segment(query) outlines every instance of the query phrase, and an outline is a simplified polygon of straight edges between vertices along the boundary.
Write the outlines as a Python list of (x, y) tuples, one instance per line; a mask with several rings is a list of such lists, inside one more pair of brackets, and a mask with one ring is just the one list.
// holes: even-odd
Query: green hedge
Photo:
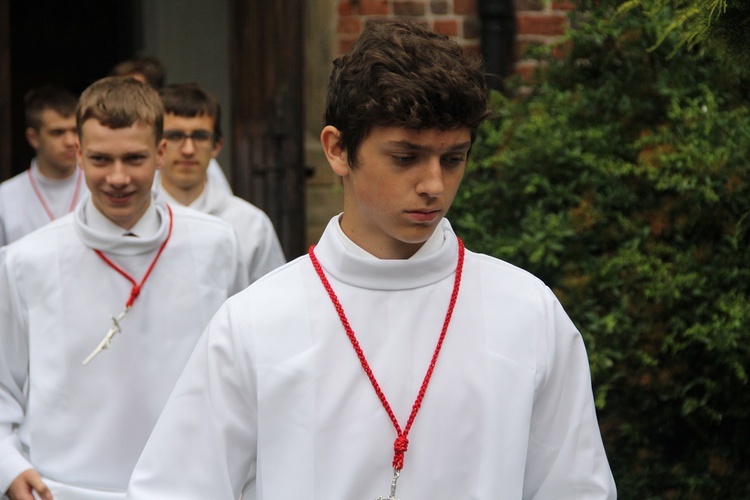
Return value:
[(532, 271), (552, 287), (583, 334), (588, 348), (600, 423), (621, 499), (750, 499), (750, 393), (748, 386), (750, 349), (750, 85), (740, 69), (678, 44), (672, 35), (653, 49), (670, 20), (669, 11), (645, 14), (637, 8), (616, 14), (620, 1), (584, 1), (572, 15), (572, 26), (564, 57), (539, 49), (544, 69), (534, 82), (511, 81), (506, 95), (493, 94), (494, 117), (480, 129), (463, 185), (448, 216), (470, 248), (498, 257)]

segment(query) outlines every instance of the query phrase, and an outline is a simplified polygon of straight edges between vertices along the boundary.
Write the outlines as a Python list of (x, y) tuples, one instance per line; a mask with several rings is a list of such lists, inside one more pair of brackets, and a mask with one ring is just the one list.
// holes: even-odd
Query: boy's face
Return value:
[(342, 177), (344, 190), (344, 212), (341, 222), (342, 229), (357, 244), (370, 253), (380, 258), (407, 258), (414, 254), (431, 235), (451, 205), (462, 179), (471, 142), (469, 127), (446, 131), (435, 129), (419, 131), (395, 127), (374, 127), (362, 142), (353, 168), (349, 167), (346, 154), (337, 144), (338, 130), (328, 125), (321, 136), (326, 153), (334, 171)]
[(41, 125), (38, 131), (30, 126), (26, 131), (27, 140), (35, 150), (37, 159), (43, 174), (47, 176), (61, 178), (69, 176), (74, 172), (76, 164), (76, 157), (75, 142), (77, 137), (75, 115), (63, 116), (53, 109), (44, 109), (41, 114)]
[(125, 229), (131, 229), (145, 212), (151, 201), (151, 190), (156, 168), (163, 161), (164, 149), (163, 142), (157, 146), (152, 125), (137, 122), (128, 128), (112, 129), (103, 125), (97, 119), (89, 119), (84, 122), (81, 128), (82, 135), (76, 145), (79, 164), (83, 170), (93, 204), (99, 211), (116, 224)]
[[(169, 113), (164, 115), (164, 137), (166, 141), (166, 148), (164, 166), (161, 172), (161, 181), (164, 188), (170, 193), (177, 191), (183, 191), (188, 192), (202, 189), (206, 179), (206, 173), (210, 160), (218, 155), (221, 148), (221, 141), (213, 141), (214, 125), (214, 119), (208, 115), (200, 115), (192, 117), (185, 117)], [(189, 140), (186, 136), (193, 136)]]

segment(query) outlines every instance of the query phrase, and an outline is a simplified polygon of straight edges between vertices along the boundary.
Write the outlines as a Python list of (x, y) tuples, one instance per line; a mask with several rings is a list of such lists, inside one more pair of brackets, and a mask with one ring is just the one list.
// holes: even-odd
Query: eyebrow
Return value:
[[(174, 132), (187, 133), (186, 129), (174, 128), (165, 128), (163, 132), (163, 133)], [(193, 128), (191, 132), (188, 133), (201, 132), (205, 132), (210, 134), (213, 132), (212, 131), (205, 128), (197, 128), (199, 129), (194, 129)]]
[(102, 152), (94, 150), (85, 150), (84, 154), (88, 156), (93, 155), (103, 156), (110, 157), (116, 157), (118, 156), (123, 157), (135, 155), (142, 155), (147, 156), (150, 154), (149, 150), (145, 150), (133, 151), (126, 152), (121, 155), (114, 155), (110, 153)]
[[(402, 148), (417, 151), (429, 151), (435, 149), (430, 146), (417, 144), (407, 141), (389, 141), (385, 145), (392, 148)], [(457, 144), (450, 146), (447, 150), (447, 152), (457, 152), (467, 150), (471, 147), (471, 142), (467, 141), (467, 142)]]

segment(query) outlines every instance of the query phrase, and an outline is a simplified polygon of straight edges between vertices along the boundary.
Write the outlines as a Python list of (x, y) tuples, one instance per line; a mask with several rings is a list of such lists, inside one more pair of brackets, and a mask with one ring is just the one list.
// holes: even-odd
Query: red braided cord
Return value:
[(408, 435), (418, 412), (421, 406), (439, 354), (450, 323), (460, 287), (464, 258), (465, 248), (461, 239), (457, 238), (459, 251), (453, 290), (441, 333), (431, 360), (403, 432), (393, 411), (378, 383), (367, 361), (362, 349), (338, 299), (319, 262), (314, 253), (314, 245), (310, 247), (308, 253), (314, 267), (336, 310), (364, 371), (368, 377), (375, 392), (393, 424), (398, 436), (394, 443), (394, 451), (393, 468), (399, 471), (403, 468), (404, 456), (408, 448)]
[(171, 208), (167, 204), (167, 209), (169, 216), (169, 225), (167, 237), (160, 247), (155, 257), (147, 270), (140, 283), (136, 283), (135, 279), (126, 272), (107, 257), (98, 249), (94, 249), (94, 252), (111, 267), (129, 281), (133, 285), (130, 296), (126, 304), (126, 308), (130, 308), (140, 293), (140, 291), (151, 273), (168, 242), (172, 234), (173, 222), (173, 218)]

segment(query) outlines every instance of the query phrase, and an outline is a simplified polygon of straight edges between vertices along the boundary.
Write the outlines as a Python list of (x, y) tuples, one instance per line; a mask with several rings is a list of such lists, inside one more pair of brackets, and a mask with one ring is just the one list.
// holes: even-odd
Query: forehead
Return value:
[(468, 149), (471, 144), (471, 131), (467, 126), (449, 130), (444, 130), (437, 128), (433, 128), (421, 130), (389, 126), (374, 126), (364, 139), (363, 143), (379, 144), (385, 147), (391, 146), (410, 147), (436, 152), (457, 149)]
[(75, 115), (64, 116), (55, 110), (50, 108), (48, 108), (43, 110), (40, 116), (41, 128), (75, 128)]
[(172, 113), (166, 113), (164, 116), (164, 130), (182, 130), (189, 131), (201, 129), (212, 131), (214, 127), (214, 118), (207, 114), (202, 114), (191, 117), (177, 115)]
[(148, 150), (155, 150), (157, 146), (155, 138), (155, 131), (152, 125), (140, 122), (136, 122), (128, 127), (113, 129), (101, 124), (97, 119), (92, 118), (87, 120), (82, 124), (80, 142), (82, 149), (111, 154), (123, 154)]

